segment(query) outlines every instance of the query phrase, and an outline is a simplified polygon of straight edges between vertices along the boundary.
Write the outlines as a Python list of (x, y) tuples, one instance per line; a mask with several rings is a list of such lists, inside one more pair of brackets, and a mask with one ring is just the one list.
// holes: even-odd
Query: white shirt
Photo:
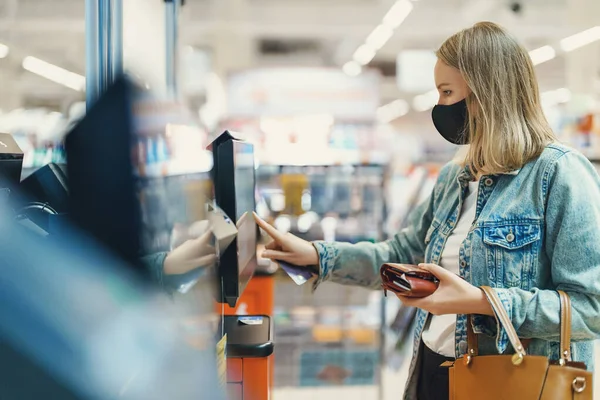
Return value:
[[(479, 181), (469, 183), (468, 193), (463, 203), (461, 213), (452, 234), (448, 238), (442, 253), (440, 262), (440, 266), (455, 274), (459, 275), (459, 254), (460, 248), (466, 237), (474, 221), (476, 212), (476, 205)], [(432, 315), (422, 335), (422, 339), (425, 345), (433, 351), (447, 357), (455, 357), (455, 340), (456, 318), (454, 314), (436, 316)]]

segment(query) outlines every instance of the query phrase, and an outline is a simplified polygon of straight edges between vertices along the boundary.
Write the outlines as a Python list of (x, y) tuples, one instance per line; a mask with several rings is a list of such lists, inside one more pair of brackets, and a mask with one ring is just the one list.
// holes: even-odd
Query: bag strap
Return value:
[(570, 297), (563, 291), (559, 290), (560, 304), (560, 315), (561, 319), (560, 323), (561, 327), (560, 344), (560, 350), (561, 352), (559, 361), (561, 365), (564, 365), (571, 360), (570, 343), (571, 345), (571, 304)]
[[(520, 340), (512, 324), (510, 319), (503, 306), (500, 299), (495, 291), (490, 286), (482, 286), (481, 288), (484, 292), (496, 316), (508, 335), (509, 340), (516, 353), (512, 363), (520, 363), (526, 354), (525, 349)], [(478, 345), (476, 337), (472, 327), (472, 318), (470, 315), (467, 324), (467, 335), (469, 356), (476, 356), (478, 353)]]
[[(516, 352), (513, 362), (517, 359), (522, 359), (526, 354), (525, 348), (518, 336), (496, 292), (490, 286), (482, 286), (481, 288), (485, 294), (500, 323), (507, 333), (512, 346)], [(571, 342), (571, 304), (570, 297), (563, 291), (559, 290), (558, 292), (560, 299), (560, 324), (561, 328), (560, 339), (560, 345), (561, 353), (559, 363), (564, 365), (571, 360), (570, 346)], [(478, 355), (478, 343), (477, 336), (474, 332), (472, 326), (472, 316), (468, 314), (467, 330), (468, 356), (474, 356)]]
[(473, 317), (470, 313), (467, 317), (467, 337), (468, 355), (473, 356), (478, 356), (478, 339), (477, 334), (475, 334), (472, 327), (473, 325)]
[(527, 354), (507, 313), (503, 306), (501, 301), (496, 292), (490, 286), (482, 286), (481, 288), (484, 292), (502, 326), (507, 333), (510, 342), (517, 354), (523, 357)]

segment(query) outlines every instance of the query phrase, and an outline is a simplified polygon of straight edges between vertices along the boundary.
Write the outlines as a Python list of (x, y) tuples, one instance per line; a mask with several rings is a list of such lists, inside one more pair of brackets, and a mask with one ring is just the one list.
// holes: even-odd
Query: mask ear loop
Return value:
[(468, 144), (473, 142), (472, 132), (470, 124), (471, 124), (471, 117), (473, 120), (472, 128), (474, 132), (475, 126), (475, 110), (470, 110), (476, 107), (473, 100), (476, 99), (472, 91), (465, 98), (465, 125), (463, 131), (463, 143)]
[[(476, 117), (475, 119), (477, 105), (476, 102), (477, 98), (472, 90), (465, 98), (465, 104), (466, 108), (465, 112), (466, 114), (464, 131), (463, 132), (463, 142), (466, 146), (470, 146), (474, 139), (473, 135), (476, 130)], [(478, 172), (474, 169), (472, 165), (469, 165), (469, 169), (472, 176), (477, 176)], [(472, 119), (472, 130), (471, 127), (471, 117)]]

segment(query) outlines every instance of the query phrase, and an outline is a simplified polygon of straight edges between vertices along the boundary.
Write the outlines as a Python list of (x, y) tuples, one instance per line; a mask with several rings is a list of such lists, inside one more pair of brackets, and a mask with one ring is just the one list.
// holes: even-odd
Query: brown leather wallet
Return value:
[(419, 298), (426, 297), (435, 292), (439, 284), (439, 280), (434, 275), (427, 271), (420, 269), (417, 265), (386, 263), (381, 266), (380, 271), (384, 293), (387, 297), (388, 290), (398, 295), (414, 298)]

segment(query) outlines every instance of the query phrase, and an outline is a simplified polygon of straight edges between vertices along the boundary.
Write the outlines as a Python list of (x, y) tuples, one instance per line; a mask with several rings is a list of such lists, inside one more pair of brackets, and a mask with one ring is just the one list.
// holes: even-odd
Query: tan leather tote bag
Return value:
[(571, 319), (571, 305), (569, 295), (559, 290), (561, 305), (561, 333), (560, 340), (561, 358), (554, 362), (543, 356), (528, 355), (497, 295), (490, 287), (482, 287), (502, 325), (507, 332), (511, 343), (516, 352), (514, 355), (492, 355), (478, 356), (477, 337), (472, 330), (471, 315), (468, 321), (468, 354), (456, 361), (442, 364), (449, 367), (450, 400), (470, 400), (474, 399), (497, 400), (593, 400), (593, 375), (583, 363), (572, 362), (570, 351)]

